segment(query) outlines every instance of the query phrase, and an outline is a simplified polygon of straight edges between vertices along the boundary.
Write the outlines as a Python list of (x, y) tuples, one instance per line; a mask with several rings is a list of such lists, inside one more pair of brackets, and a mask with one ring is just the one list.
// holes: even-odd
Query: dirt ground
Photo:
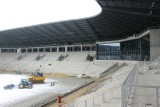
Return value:
[(61, 107), (61, 106), (70, 102), (84, 95), (88, 94), (93, 91), (93, 88), (97, 86), (99, 83), (103, 81), (103, 78), (99, 78), (95, 80), (96, 81), (92, 83), (74, 92), (68, 95), (61, 98), (61, 103), (59, 104), (58, 105), (57, 100), (45, 106), (46, 107)]
[(65, 74), (59, 73), (45, 73), (44, 75), (47, 77), (52, 77), (55, 78), (53, 77), (59, 78), (63, 78), (68, 77), (70, 76)]
[(94, 83), (91, 84), (80, 89), (62, 98), (61, 97), (61, 102), (59, 105), (56, 100), (55, 102), (54, 100), (54, 102), (49, 104), (50, 105), (44, 106), (47, 107), (61, 107), (62, 105), (74, 100), (75, 99), (85, 94), (87, 91)]

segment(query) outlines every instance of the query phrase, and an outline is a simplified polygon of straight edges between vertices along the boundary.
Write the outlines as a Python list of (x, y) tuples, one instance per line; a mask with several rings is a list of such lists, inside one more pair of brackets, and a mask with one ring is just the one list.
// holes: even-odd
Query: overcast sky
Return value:
[(101, 8), (95, 0), (0, 0), (0, 30), (4, 30), (8, 29), (17, 28), (21, 27), (34, 25), (41, 24), (58, 21), (64, 20), (75, 19), (81, 18), (94, 16), (100, 13), (101, 12)]

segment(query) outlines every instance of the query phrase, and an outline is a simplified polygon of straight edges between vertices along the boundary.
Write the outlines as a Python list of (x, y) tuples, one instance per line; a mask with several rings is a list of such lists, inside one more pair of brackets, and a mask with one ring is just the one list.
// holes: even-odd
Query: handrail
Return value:
[[(91, 100), (91, 99), (94, 100), (94, 98), (101, 96), (102, 96), (102, 100), (104, 101), (104, 94), (112, 94), (113, 96), (113, 91), (121, 87), (122, 86), (117, 86), (119, 87), (115, 87), (106, 92), (99, 94), (99, 93), (89, 98), (85, 99), (82, 100), (77, 102), (78, 101), (68, 103), (66, 106), (68, 107), (72, 107), (72, 105), (77, 105), (77, 104), (85, 102)], [(94, 105), (94, 102), (93, 103)]]
[[(107, 90), (107, 92), (99, 93), (90, 97), (91, 98), (82, 99), (84, 100), (78, 101), (70, 102), (65, 105), (68, 107), (73, 107), (71, 106), (76, 105), (83, 102), (85, 103), (85, 107), (87, 107), (86, 101), (87, 103), (87, 101), (92, 99), (93, 101), (93, 106), (94, 104), (94, 98), (99, 97), (97, 96), (102, 96), (102, 100), (104, 101), (104, 94), (109, 94), (109, 93), (113, 95), (113, 91), (115, 91), (117, 89), (121, 88), (121, 85), (117, 85), (119, 86), (116, 86)], [(131, 69), (133, 70), (135, 68)], [(129, 72), (129, 74), (130, 74), (130, 73)], [(124, 82), (123, 81), (123, 83), (124, 83)], [(132, 71), (131, 71), (131, 72), (132, 72)]]
[[(117, 89), (121, 87), (122, 86), (118, 86), (118, 87), (111, 88), (108, 90), (106, 91), (108, 92), (99, 93), (101, 92), (97, 93), (96, 94), (96, 95), (91, 96), (91, 97), (84, 100), (78, 101), (80, 102), (74, 101), (77, 103), (83, 102), (83, 101), (92, 99), (93, 98), (94, 98), (107, 93), (112, 92)], [(73, 103), (74, 103), (74, 102), (73, 101)]]
[(138, 70), (137, 65), (137, 63), (133, 68), (132, 70), (124, 82), (123, 82), (121, 90), (122, 99), (121, 102), (121, 107), (127, 107), (128, 103), (129, 103), (129, 99), (131, 95), (131, 92), (133, 88), (134, 82), (136, 78), (136, 74)]
[[(155, 101), (151, 103), (153, 103), (154, 104), (149, 103), (151, 106), (152, 105), (155, 107), (159, 107), (159, 94), (160, 86), (150, 86), (146, 85), (148, 86), (144, 85), (131, 85), (133, 86), (129, 85), (127, 86), (138, 88), (143, 88), (148, 89), (146, 88), (151, 89), (155, 89), (155, 94), (153, 95), (144, 95), (143, 96), (147, 96), (151, 97), (152, 100), (155, 96)], [(149, 102), (146, 102), (146, 104), (144, 105), (147, 105), (148, 103)], [(139, 95), (141, 96), (143, 95), (141, 95)], [(134, 104), (136, 104), (135, 102)], [(147, 107), (147, 106), (144, 106), (146, 107)], [(137, 96), (138, 96), (138, 95), (137, 94)], [(142, 103), (142, 102), (141, 101), (141, 103)], [(122, 107), (123, 107), (123, 106), (122, 105)], [(125, 105), (125, 107), (126, 107), (126, 106)]]

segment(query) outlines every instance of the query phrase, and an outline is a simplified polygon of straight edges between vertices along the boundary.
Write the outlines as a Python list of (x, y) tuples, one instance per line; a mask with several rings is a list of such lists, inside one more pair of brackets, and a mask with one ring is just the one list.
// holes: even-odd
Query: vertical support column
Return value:
[(1, 52), (1, 47), (0, 49), (0, 54)]
[(37, 47), (37, 51), (39, 54), (39, 47)]
[(65, 46), (65, 52), (67, 52), (67, 46)]
[(59, 52), (59, 47), (57, 47), (57, 52)]

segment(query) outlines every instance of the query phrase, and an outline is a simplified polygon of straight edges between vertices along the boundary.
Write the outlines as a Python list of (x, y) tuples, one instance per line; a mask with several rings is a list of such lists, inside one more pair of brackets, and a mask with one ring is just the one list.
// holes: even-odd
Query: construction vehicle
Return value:
[(41, 74), (39, 71), (36, 71), (32, 73), (28, 78), (29, 82), (36, 83), (44, 83), (45, 78), (42, 72)]
[(30, 82), (26, 79), (21, 79), (21, 81), (18, 86), (19, 89), (27, 88), (31, 89), (33, 86), (32, 82)]

